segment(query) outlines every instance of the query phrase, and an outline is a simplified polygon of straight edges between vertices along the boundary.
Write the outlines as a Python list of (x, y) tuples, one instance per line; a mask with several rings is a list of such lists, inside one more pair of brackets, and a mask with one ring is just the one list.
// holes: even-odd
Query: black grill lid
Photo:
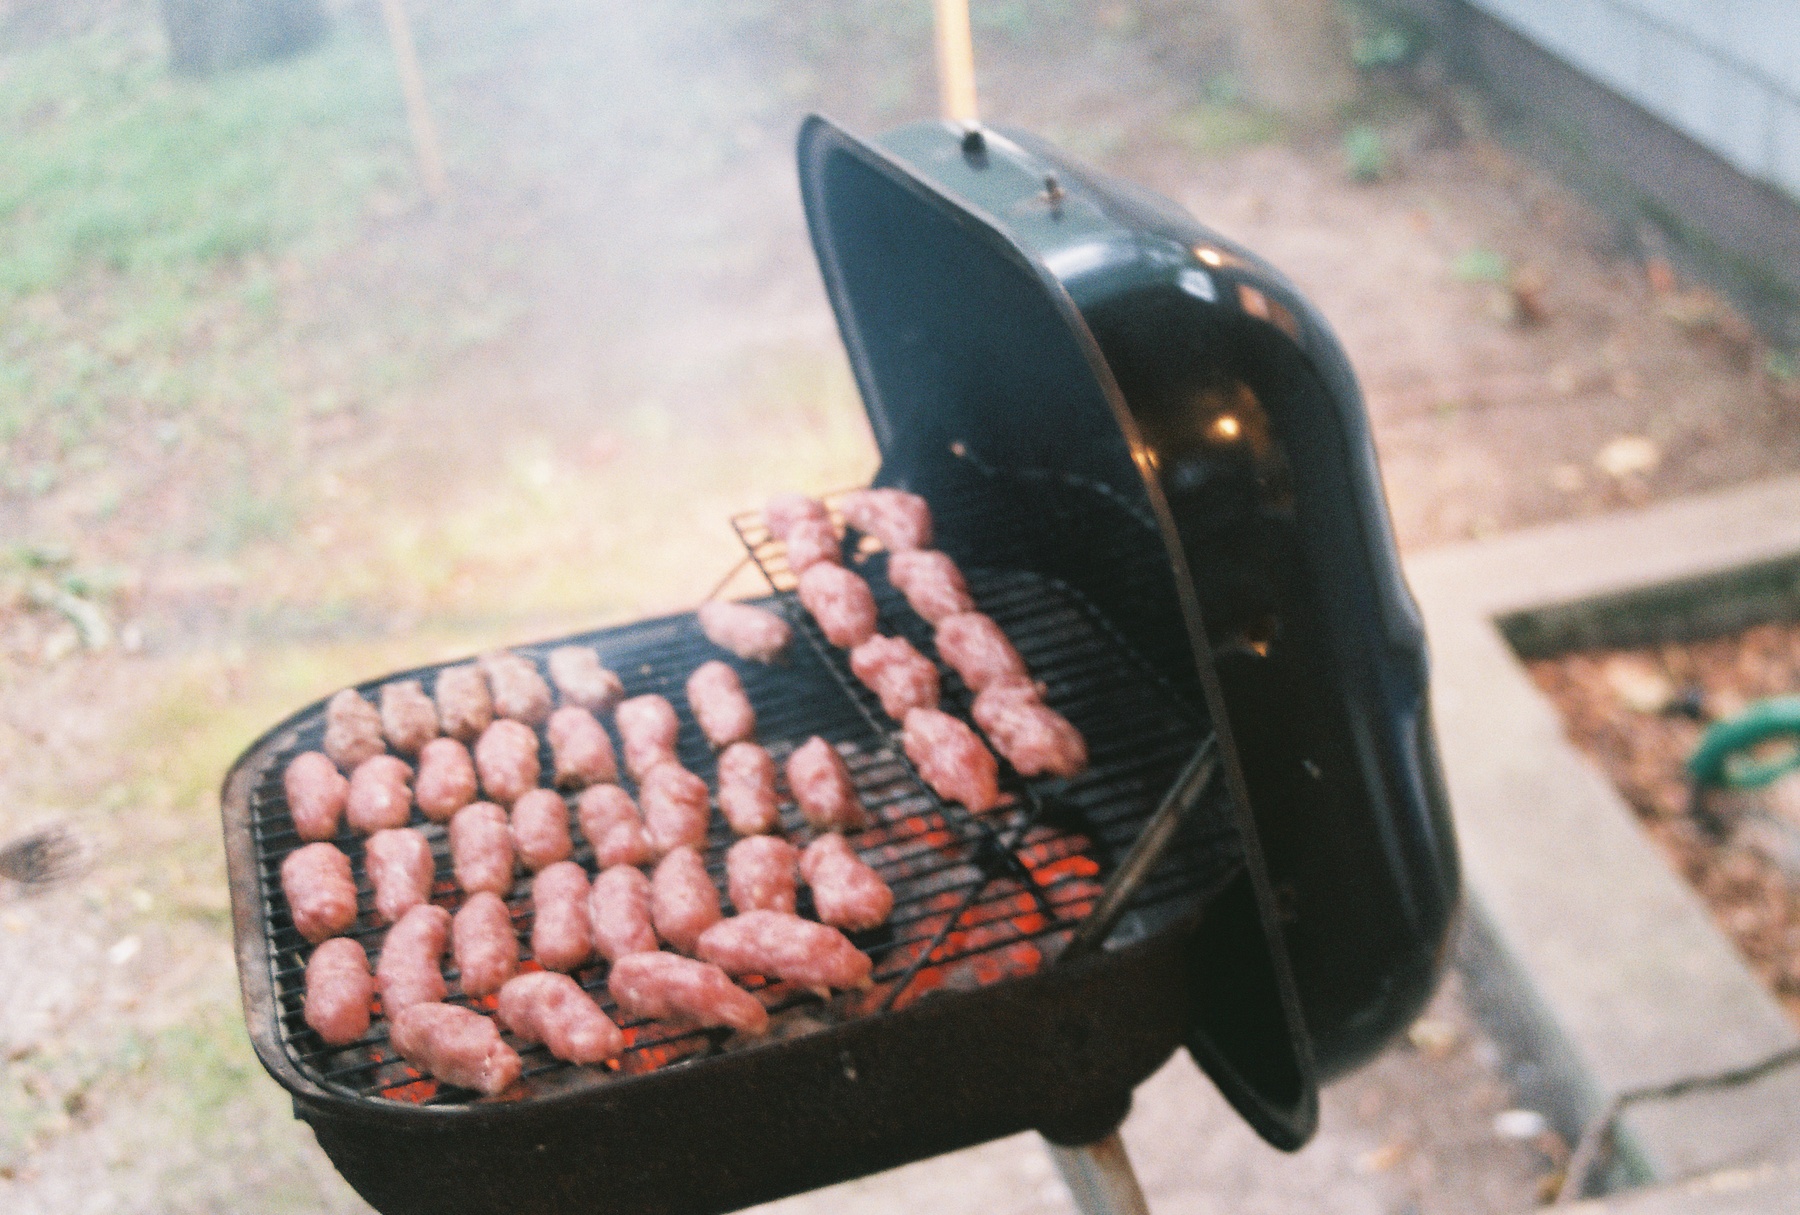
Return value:
[[(878, 480), (957, 503), (956, 519), (1008, 518), (1005, 528), (968, 523), (938, 540), (960, 562), (1028, 568), (1076, 587), (1216, 725), (1243, 837), (1248, 873), (1209, 917), (1192, 951), (1196, 1020), (1188, 1046), (1240, 1112), (1272, 1143), (1298, 1147), (1317, 1123), (1316, 1079), (1362, 1060), (1415, 1015), (1435, 981), (1458, 894), (1455, 855), (1428, 721), (1423, 633), (1398, 567), (1360, 397), (1328, 328), (1283, 278), (1164, 199), (1078, 166), (1027, 136), (944, 123), (912, 124), (868, 143), (815, 116), (799, 135), (800, 178), (812, 240), (883, 459)], [(1021, 526), (1018, 501), (1045, 505)]]

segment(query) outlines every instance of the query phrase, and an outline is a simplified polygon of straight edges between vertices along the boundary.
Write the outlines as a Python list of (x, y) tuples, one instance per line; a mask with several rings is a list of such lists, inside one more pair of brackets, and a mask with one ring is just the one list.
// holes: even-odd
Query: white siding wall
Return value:
[(1473, 4), (1699, 141), (1748, 175), (1768, 182), (1800, 200), (1800, 0), (1469, 0)]

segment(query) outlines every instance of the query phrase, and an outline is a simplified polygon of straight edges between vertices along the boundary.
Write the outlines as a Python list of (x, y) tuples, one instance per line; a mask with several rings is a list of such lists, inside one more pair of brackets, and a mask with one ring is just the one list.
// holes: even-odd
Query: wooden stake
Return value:
[(947, 120), (969, 124), (977, 122), (978, 116), (968, 0), (934, 0), (936, 58), (940, 85), (940, 105), (942, 116)]
[(421, 182), (428, 199), (435, 204), (442, 201), (447, 192), (447, 181), (433, 121), (427, 105), (424, 84), (403, 0), (382, 0), (383, 15), (395, 56)]

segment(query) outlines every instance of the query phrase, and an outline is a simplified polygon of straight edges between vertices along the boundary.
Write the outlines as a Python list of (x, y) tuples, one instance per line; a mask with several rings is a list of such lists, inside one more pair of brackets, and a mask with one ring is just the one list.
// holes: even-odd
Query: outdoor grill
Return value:
[[(1085, 171), (1025, 137), (951, 123), (919, 124), (868, 144), (815, 117), (800, 135), (801, 180), (816, 250), (883, 457), (877, 480), (927, 497), (941, 547), (965, 570), (977, 605), (1003, 626), (1055, 707), (1086, 735), (1092, 764), (1077, 778), (1024, 780), (1002, 765), (1006, 807), (978, 817), (933, 795), (902, 754), (896, 728), (799, 606), (781, 548), (754, 513), (731, 521), (801, 639), (774, 667), (732, 660), (758, 713), (758, 739), (778, 760), (814, 733), (843, 753), (876, 824), (853, 840), (897, 895), (889, 923), (852, 939), (875, 960), (873, 987), (829, 998), (749, 981), (771, 1011), (771, 1033), (756, 1041), (623, 1019), (607, 996), (603, 962), (575, 975), (628, 1033), (628, 1049), (609, 1065), (577, 1067), (524, 1047), (524, 1080), (494, 1099), (440, 1085), (397, 1058), (381, 1019), (352, 1047), (326, 1047), (301, 1017), (307, 946), (290, 923), (278, 875), (294, 836), (280, 780), (288, 759), (321, 743), (323, 703), (302, 710), (257, 741), (226, 778), (223, 811), (242, 987), (252, 1042), (343, 1175), (381, 1211), (725, 1211), (1025, 1129), (1070, 1147), (1100, 1141), (1124, 1118), (1133, 1088), (1185, 1044), (1260, 1134), (1290, 1149), (1312, 1134), (1318, 1081), (1366, 1057), (1414, 1014), (1433, 984), (1456, 898), (1455, 864), (1425, 706), (1422, 636), (1399, 573), (1355, 383), (1323, 324), (1283, 279), (1164, 201)], [(539, 663), (555, 644), (591, 644), (632, 694), (664, 693), (682, 716), (681, 763), (713, 784), (714, 757), (685, 707), (682, 682), (699, 663), (722, 656), (687, 614), (516, 648)], [(846, 529), (845, 560), (875, 588), (881, 628), (932, 655), (931, 630), (888, 584), (880, 547)], [(444, 830), (415, 816), (437, 854), (436, 902), (457, 907)], [(376, 956), (382, 936), (364, 883), (355, 935)], [(715, 818), (706, 859), (720, 886), (730, 830)], [(968, 691), (946, 670), (944, 709), (968, 718)], [(522, 880), (510, 903), (523, 941), (532, 915)], [(790, 839), (807, 835), (790, 798), (782, 812)], [(361, 843), (345, 829), (337, 841), (362, 873)], [(417, 678), (431, 692), (438, 667), (373, 679)]]

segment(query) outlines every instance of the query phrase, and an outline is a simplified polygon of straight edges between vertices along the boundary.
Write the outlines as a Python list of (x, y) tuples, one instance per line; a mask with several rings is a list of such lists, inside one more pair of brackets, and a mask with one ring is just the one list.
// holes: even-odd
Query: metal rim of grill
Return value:
[[(1053, 960), (1205, 730), (1195, 710), (1078, 593), (1062, 583), (1017, 570), (965, 569), (976, 605), (998, 622), (1047, 690), (1045, 700), (1081, 729), (1089, 744), (1090, 768), (1071, 780), (1021, 778), (1001, 759), (1001, 786), (1013, 804), (978, 817), (930, 792), (898, 746), (898, 730), (797, 601), (782, 551), (756, 513), (733, 518), (734, 526), (803, 641), (773, 668), (737, 660), (706, 641), (690, 614), (512, 648), (540, 665), (557, 644), (590, 645), (624, 681), (627, 696), (663, 693), (682, 719), (680, 761), (716, 789), (714, 754), (695, 726), (682, 687), (699, 663), (721, 657), (738, 671), (757, 714), (757, 739), (778, 762), (813, 733), (827, 738), (844, 756), (875, 825), (850, 838), (896, 893), (889, 923), (850, 938), (875, 960), (873, 988), (819, 997), (753, 978), (743, 981), (771, 1011), (768, 1038), (740, 1042), (725, 1030), (691, 1030), (621, 1017), (606, 991), (604, 961), (573, 974), (628, 1036), (625, 1053), (606, 1065), (578, 1067), (505, 1035), (526, 1063), (521, 1085), (492, 1100), (439, 1084), (396, 1057), (380, 1016), (362, 1040), (341, 1049), (326, 1046), (303, 1020), (304, 965), (312, 950), (291, 925), (279, 879), (280, 862), (298, 845), (285, 804), (281, 777), (294, 754), (320, 746), (322, 705), (289, 724), (251, 784), (249, 811), (279, 1039), (290, 1063), (308, 1080), (342, 1097), (433, 1105), (515, 1101), (624, 1078), (902, 1008), (935, 990), (975, 988), (1034, 973)], [(1167, 908), (1221, 885), (1239, 861), (1234, 829), (1222, 809), (1196, 823), (1132, 903), (1137, 909)], [(863, 548), (850, 559), (875, 592), (880, 632), (904, 637), (940, 666), (943, 709), (969, 721), (969, 690), (936, 656), (929, 625), (914, 614), (885, 578), (885, 555)], [(333, 841), (351, 857), (357, 879), (359, 918), (350, 932), (377, 962), (382, 934), (362, 859), (364, 841), (344, 826)], [(415, 808), (411, 822), (431, 843), (437, 875), (431, 900), (454, 911), (463, 898), (450, 873), (446, 825), (425, 821)], [(528, 877), (520, 877), (506, 899), (529, 967), (531, 918)], [(724, 850), (737, 838), (715, 813), (705, 854), (709, 872), (723, 892)], [(785, 788), (781, 777), (783, 835), (798, 843), (811, 836)], [(496, 997), (469, 998), (456, 991), (454, 957), (446, 957), (451, 1002), (491, 1012)], [(438, 671), (455, 663), (400, 673), (360, 686), (365, 693), (398, 678), (418, 678), (430, 693)], [(593, 873), (592, 847), (573, 829), (574, 860)], [(808, 890), (800, 886), (801, 913), (811, 911)], [(548, 743), (540, 740), (544, 771), (550, 771)]]

